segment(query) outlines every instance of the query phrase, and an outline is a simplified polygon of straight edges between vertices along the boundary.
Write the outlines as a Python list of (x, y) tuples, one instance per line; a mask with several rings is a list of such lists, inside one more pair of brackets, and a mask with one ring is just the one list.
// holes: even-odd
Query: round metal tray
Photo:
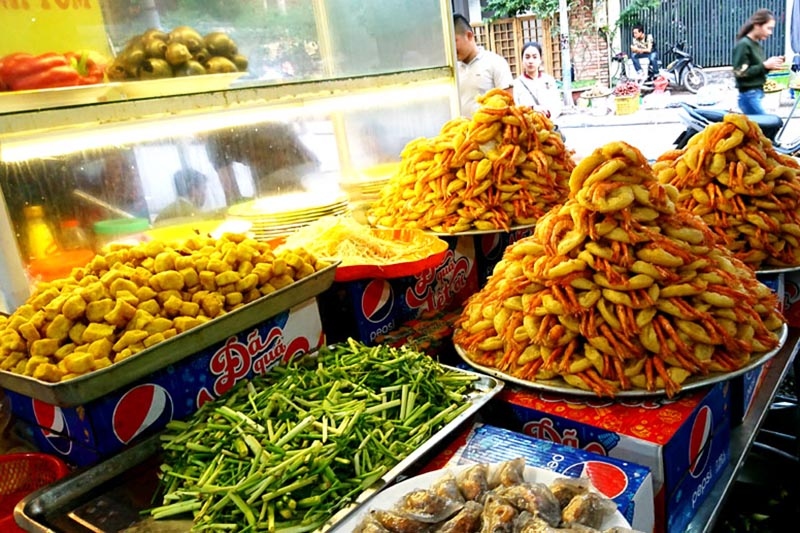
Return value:
[(515, 231), (534, 228), (535, 224), (513, 226), (507, 231), (502, 229), (482, 230), (472, 230), (452, 233), (442, 232), (437, 232), (429, 230), (422, 230), (426, 233), (440, 237), (457, 237), (462, 236), (483, 235), (499, 233), (510, 233)]
[[(596, 397), (595, 392), (579, 389), (571, 386), (561, 379), (537, 381), (530, 381), (515, 377), (493, 368), (480, 365), (471, 360), (461, 346), (455, 345), (456, 352), (469, 366), (496, 378), (528, 388), (556, 393), (580, 396)], [(776, 355), (784, 345), (788, 336), (788, 327), (785, 323), (779, 331), (779, 344), (775, 349), (752, 358), (748, 364), (735, 371), (723, 373), (711, 373), (705, 376), (689, 377), (681, 386), (681, 392), (707, 386), (739, 376), (763, 364)], [(618, 390), (615, 397), (653, 397), (666, 395), (666, 389), (659, 389), (652, 391), (642, 389)]]
[(788, 273), (798, 271), (800, 271), (800, 266), (784, 267), (778, 267), (766, 266), (760, 268), (755, 271), (756, 275), (764, 275), (782, 273)]

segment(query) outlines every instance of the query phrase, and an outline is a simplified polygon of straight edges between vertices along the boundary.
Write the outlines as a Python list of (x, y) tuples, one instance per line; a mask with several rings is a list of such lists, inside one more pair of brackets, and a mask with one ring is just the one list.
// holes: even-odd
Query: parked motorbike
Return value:
[[(691, 137), (700, 132), (710, 124), (721, 122), (728, 111), (717, 109), (702, 109), (687, 103), (680, 103), (679, 116), (686, 128), (674, 142), (676, 148), (680, 149), (685, 147)], [(796, 109), (798, 101), (797, 99), (791, 112), (785, 123), (779, 116), (770, 114), (756, 115), (747, 115), (747, 118), (758, 124), (765, 136), (772, 141), (775, 150), (780, 153), (793, 156), (800, 152), (800, 142), (796, 140), (790, 143), (781, 143), (781, 137), (786, 125)]]
[(658, 83), (658, 78), (662, 77), (668, 82), (667, 87), (677, 88), (682, 87), (694, 94), (707, 83), (705, 72), (699, 65), (695, 64), (693, 57), (685, 48), (685, 42), (681, 42), (669, 48), (668, 54), (676, 58), (668, 64), (666, 68), (661, 68), (660, 59), (656, 69), (650, 69), (651, 72), (658, 72), (657, 75), (650, 74), (641, 85), (644, 92), (652, 91)]

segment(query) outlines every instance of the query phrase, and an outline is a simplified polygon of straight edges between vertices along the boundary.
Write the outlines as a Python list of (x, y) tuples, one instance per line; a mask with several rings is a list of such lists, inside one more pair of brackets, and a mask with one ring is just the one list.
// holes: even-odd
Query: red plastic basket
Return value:
[(16, 526), (13, 516), (14, 508), (19, 501), (32, 492), (65, 476), (70, 471), (65, 463), (57, 457), (39, 453), (18, 453), (0, 456), (0, 531), (5, 532), (23, 531)]

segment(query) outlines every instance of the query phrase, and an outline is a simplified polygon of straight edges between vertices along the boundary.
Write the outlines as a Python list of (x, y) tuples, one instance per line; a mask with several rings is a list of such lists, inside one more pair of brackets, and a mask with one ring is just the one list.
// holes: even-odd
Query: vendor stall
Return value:
[[(194, 11), (160, 3), (100, 2), (103, 9), (74, 19), (90, 29), (30, 47), (0, 40), (0, 380), (0, 436), (54, 461), (54, 476), (33, 483), (30, 471), (0, 480), (0, 528), (67, 532), (154, 528), (269, 531), (479, 531), (482, 526), (620, 528), (671, 533), (710, 530), (799, 345), (782, 312), (784, 274), (800, 268), (800, 167), (781, 155), (744, 118), (729, 118), (651, 167), (636, 147), (607, 139), (580, 162), (551, 121), (497, 89), (482, 95), (473, 118), (459, 117), (450, 3), (411, 0), (394, 4), (315, 0), (234, 6), (224, 14), (210, 4)], [(64, 50), (40, 49), (52, 42), (67, 43)], [(604, 112), (611, 91), (598, 90)], [(0, 455), (1, 468), (21, 456)]]

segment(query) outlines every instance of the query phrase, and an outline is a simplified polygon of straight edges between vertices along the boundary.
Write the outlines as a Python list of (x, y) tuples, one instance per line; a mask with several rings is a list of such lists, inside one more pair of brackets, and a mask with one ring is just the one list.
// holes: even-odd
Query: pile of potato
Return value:
[(0, 325), (0, 369), (50, 382), (66, 380), (116, 363), (160, 342), (238, 308), (307, 276), (328, 265), (300, 249), (274, 254), (270, 245), (238, 235), (226, 235), (219, 239), (194, 238), (180, 244), (170, 245), (160, 241), (153, 241), (131, 247), (116, 247), (94, 258), (87, 267), (74, 269), (70, 277), (39, 285), (31, 298)]
[(412, 140), (402, 151), (401, 167), (382, 190), (379, 198), (367, 214), (370, 224), (383, 227), (427, 229), (442, 233), (455, 233), (471, 230), (508, 230), (511, 226), (532, 224), (551, 207), (565, 201), (568, 190), (567, 183), (574, 164), (571, 151), (567, 150), (560, 135), (546, 116), (527, 107), (517, 107), (509, 93), (496, 89), (479, 97), (480, 107), (471, 120), (460, 117), (445, 123), (437, 137)]
[(724, 122), (710, 125), (690, 139), (686, 149), (670, 151), (662, 155), (652, 167), (659, 181), (673, 185), (679, 190), (676, 204), (703, 219), (737, 257), (755, 269), (768, 265), (784, 267), (800, 265), (800, 165), (794, 158), (778, 153), (756, 124), (740, 114), (725, 115)]

